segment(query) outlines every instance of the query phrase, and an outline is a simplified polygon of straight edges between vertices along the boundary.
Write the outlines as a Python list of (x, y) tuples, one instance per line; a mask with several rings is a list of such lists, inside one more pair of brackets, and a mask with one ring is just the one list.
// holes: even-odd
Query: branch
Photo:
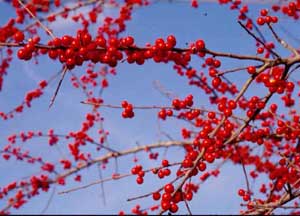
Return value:
[(29, 13), (31, 17), (35, 19), (38, 24), (44, 29), (46, 33), (50, 35), (53, 38), (51, 39), (55, 39), (56, 38), (50, 30), (38, 19), (37, 18), (26, 6), (26, 5), (23, 4), (22, 0), (18, 0), (19, 4), (23, 6), (22, 7), (28, 12), (28, 15)]
[(67, 71), (68, 70), (66, 66), (65, 65), (62, 71), (62, 75), (61, 79), (60, 79), (57, 87), (53, 96), (50, 101), (49, 107), (50, 109), (53, 104), (60, 88), (63, 80)]
[(273, 35), (278, 42), (280, 44), (285, 48), (291, 51), (295, 56), (299, 56), (299, 52), (296, 50), (298, 49), (296, 49), (287, 43), (287, 42), (280, 38), (274, 30), (271, 24), (268, 23), (268, 27), (269, 27)]

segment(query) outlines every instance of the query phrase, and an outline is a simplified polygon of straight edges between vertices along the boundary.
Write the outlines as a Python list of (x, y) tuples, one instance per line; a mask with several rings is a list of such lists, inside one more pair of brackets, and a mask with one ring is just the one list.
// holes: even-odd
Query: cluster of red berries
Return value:
[[(176, 39), (173, 35), (169, 35), (166, 39), (166, 41), (162, 38), (157, 38), (154, 45), (147, 44), (146, 48), (140, 48), (134, 45), (134, 37), (128, 36), (123, 38), (111, 37), (107, 39), (102, 35), (98, 35), (94, 40), (88, 31), (78, 30), (76, 37), (73, 37), (66, 35), (60, 38), (56, 38), (48, 42), (47, 46), (38, 45), (39, 37), (33, 38), (18, 51), (18, 58), (24, 60), (30, 60), (34, 52), (36, 52), (39, 48), (41, 54), (47, 54), (52, 59), (59, 59), (60, 62), (65, 64), (70, 69), (82, 65), (84, 61), (90, 61), (94, 63), (100, 62), (104, 64), (108, 64), (111, 67), (115, 67), (118, 62), (122, 60), (125, 52), (127, 62), (130, 64), (135, 63), (139, 65), (143, 65), (146, 59), (152, 59), (156, 62), (165, 62), (172, 61), (179, 65), (186, 65), (191, 59), (191, 53), (196, 54), (197, 53), (203, 57), (205, 54), (205, 44), (203, 40), (198, 40), (191, 45), (190, 49), (182, 50), (178, 51), (174, 50), (176, 45)], [(24, 40), (24, 33), (17, 31), (14, 37), (17, 43)], [(216, 68), (220, 66), (220, 62), (216, 60), (213, 62)]]
[(232, 111), (237, 108), (237, 103), (233, 100), (219, 100), (218, 106), (218, 110), (224, 114), (224, 116), (229, 117), (232, 115)]
[(169, 165), (169, 161), (165, 159), (161, 161), (163, 162), (161, 163), (163, 168), (157, 169), (159, 168), (154, 168), (152, 169), (152, 173), (158, 176), (159, 179), (161, 179), (165, 177), (170, 175), (171, 174), (171, 170), (168, 168), (167, 168)]
[(289, 16), (289, 17), (293, 17), (295, 20), (299, 19), (300, 3), (300, 1), (299, 0), (293, 1), (289, 1), (288, 0), (287, 5), (282, 4), (281, 10), (283, 14), (285, 14)]
[(260, 14), (261, 16), (257, 18), (257, 24), (262, 26), (262, 25), (266, 24), (277, 23), (278, 21), (278, 17), (274, 16), (269, 16), (268, 14), (268, 10), (264, 9), (263, 8), (260, 12)]
[(134, 116), (133, 107), (134, 106), (126, 101), (122, 101), (122, 102), (121, 106), (125, 109), (124, 110), (122, 113), (122, 117), (125, 118), (133, 118)]
[(163, 108), (164, 109), (161, 109), (158, 113), (158, 117), (163, 120), (165, 120), (167, 116), (173, 116), (173, 111), (171, 109), (167, 109), (167, 110)]
[(172, 106), (173, 106), (175, 110), (185, 109), (193, 106), (193, 95), (189, 94), (191, 95), (189, 95), (183, 100), (177, 99), (177, 98), (172, 101)]
[(38, 44), (40, 40), (40, 37), (37, 36), (31, 39), (29, 39), (28, 43), (23, 47), (18, 50), (17, 55), (19, 59), (26, 60), (30, 60), (32, 58), (33, 54), (33, 53), (37, 51), (36, 44)]
[(242, 197), (245, 202), (249, 201), (250, 200), (250, 196), (249, 193), (248, 193), (244, 190), (243, 189), (239, 189), (238, 194), (238, 195)]
[(145, 172), (144, 173), (143, 168), (141, 165), (137, 165), (135, 166), (131, 169), (131, 173), (134, 175), (138, 175), (137, 176), (136, 180), (137, 184), (143, 184), (144, 180)]
[(293, 92), (295, 86), (293, 82), (282, 80), (282, 75), (284, 71), (284, 68), (282, 67), (273, 67), (272, 69), (260, 74), (261, 75), (257, 76), (256, 81), (259, 83), (263, 83), (265, 87), (267, 87), (268, 88), (270, 92), (275, 92), (279, 94), (283, 94), (285, 92), (289, 93)]
[[(165, 211), (169, 210), (170, 212), (174, 213), (178, 211), (178, 206), (177, 204), (178, 202), (184, 200), (178, 196), (179, 195), (173, 197), (172, 198), (172, 194), (175, 190), (173, 185), (169, 183), (164, 186), (164, 192), (161, 196), (160, 192), (154, 192), (152, 195), (153, 200), (155, 200), (157, 201), (161, 199), (161, 208)], [(181, 194), (177, 193), (175, 194), (179, 194), (180, 195)]]

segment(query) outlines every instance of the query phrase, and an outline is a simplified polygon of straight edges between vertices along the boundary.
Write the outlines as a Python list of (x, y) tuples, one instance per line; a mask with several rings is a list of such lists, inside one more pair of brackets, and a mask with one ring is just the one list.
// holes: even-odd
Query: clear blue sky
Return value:
[[(153, 43), (158, 36), (165, 38), (170, 34), (176, 35), (179, 47), (185, 47), (187, 43), (203, 38), (210, 49), (219, 51), (254, 54), (255, 50), (252, 38), (241, 29), (236, 20), (237, 13), (229, 10), (228, 6), (220, 6), (214, 3), (201, 3), (198, 9), (192, 9), (188, 3), (174, 3), (170, 4), (165, 1), (147, 7), (134, 9), (132, 20), (128, 23), (127, 30), (121, 35), (134, 35), (137, 44), (142, 46), (147, 42)], [(158, 80), (165, 88), (181, 98), (190, 93), (194, 94), (196, 105), (205, 106), (207, 102), (204, 94), (194, 87), (188, 87), (186, 78), (178, 76), (172, 69), (172, 64), (156, 64), (147, 61), (142, 67), (136, 65), (120, 64), (117, 68), (117, 76), (107, 78), (111, 86), (102, 94), (107, 104), (118, 104), (125, 99), (136, 105), (169, 105), (170, 101), (162, 96), (154, 87), (153, 82)], [(63, 134), (80, 128), (80, 124), (90, 107), (79, 103), (85, 98), (83, 93), (73, 89), (69, 81), (71, 77), (67, 75), (60, 90), (53, 107), (48, 109), (49, 102), (55, 90), (58, 80), (51, 84), (42, 98), (32, 103), (32, 109), (25, 109), (24, 113), (11, 120), (0, 122), (0, 144), (2, 148), (6, 144), (6, 136), (19, 131), (34, 130), (46, 131), (53, 127), (57, 133)], [(136, 202), (128, 203), (126, 199), (133, 196), (150, 192), (153, 188), (157, 188), (167, 181), (152, 182), (150, 175), (142, 186), (137, 186), (134, 178), (130, 177), (114, 182), (104, 183), (106, 204), (104, 206), (102, 190), (99, 185), (65, 195), (58, 195), (57, 192), (79, 185), (69, 181), (66, 187), (58, 186), (46, 212), (50, 214), (68, 213), (113, 214), (123, 209), (128, 214)], [(239, 187), (246, 187), (241, 167), (235, 167), (230, 164), (225, 164), (218, 179), (213, 178), (201, 186), (197, 195), (190, 204), (192, 212), (207, 213), (238, 213), (240, 200), (236, 194)], [(136, 117), (131, 120), (124, 120), (121, 116), (121, 110), (113, 110), (104, 108), (101, 112), (105, 119), (104, 124), (106, 130), (110, 131), (109, 140), (111, 147), (120, 150), (135, 146), (137, 141), (141, 145), (167, 139), (159, 133), (156, 111), (136, 111)], [(57, 62), (51, 62), (44, 58), (40, 58), (40, 65), (35, 65), (31, 62), (14, 61), (5, 78), (3, 90), (0, 94), (0, 111), (8, 111), (24, 99), (25, 92), (35, 88), (41, 79), (46, 79), (59, 71), (61, 65)], [(38, 168), (19, 161), (4, 162), (0, 158), (0, 185), (4, 185), (15, 179), (20, 179), (36, 172)], [(21, 146), (25, 149), (29, 149), (33, 155), (40, 155), (53, 161), (68, 152), (65, 147), (67, 143), (63, 142), (49, 150), (46, 139), (36, 139)], [(33, 199), (19, 210), (13, 212), (18, 214), (39, 213), (44, 209), (52, 191)], [(51, 25), (57, 37), (67, 33), (75, 35), (76, 26), (60, 20), (58, 25)], [(176, 139), (180, 139), (180, 129), (182, 125), (170, 120), (170, 122), (159, 122), (160, 127)], [(89, 183), (99, 178), (99, 173), (97, 167), (92, 167), (82, 172), (83, 180), (81, 184)], [(13, 12), (7, 3), (0, 2), (0, 24), (4, 24)], [(133, 165), (132, 156), (118, 160), (120, 173), (128, 173)], [(182, 149), (170, 149), (166, 157), (172, 162), (184, 154)], [(146, 168), (159, 164), (155, 161), (143, 160), (148, 155), (142, 154), (137, 157)], [(246, 66), (246, 62), (224, 61), (224, 69), (236, 66)], [(110, 176), (114, 168), (114, 162), (108, 168), (102, 172), (103, 177)], [(228, 76), (240, 84), (246, 77), (241, 74), (237, 76)], [(138, 201), (145, 208), (152, 202), (149, 197)], [(83, 74), (84, 68), (73, 70), (77, 74)], [(194, 61), (193, 66), (200, 69), (201, 63)], [(255, 10), (262, 5), (251, 5), (251, 9)], [(186, 209), (182, 206), (180, 213), (187, 213)], [(110, 14), (115, 12), (109, 9), (104, 14)], [(0, 208), (5, 204), (0, 199)], [(299, 37), (299, 30), (293, 34)], [(280, 25), (284, 25), (288, 22), (284, 21)], [(97, 28), (93, 28), (91, 32), (95, 32)]]

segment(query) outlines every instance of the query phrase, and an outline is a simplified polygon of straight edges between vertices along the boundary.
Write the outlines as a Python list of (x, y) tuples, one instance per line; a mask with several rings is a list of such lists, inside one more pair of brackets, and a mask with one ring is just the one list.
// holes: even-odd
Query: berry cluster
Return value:
[(122, 117), (125, 118), (133, 118), (134, 116), (133, 107), (134, 106), (126, 101), (122, 101), (122, 108), (124, 108), (124, 111), (122, 113)]

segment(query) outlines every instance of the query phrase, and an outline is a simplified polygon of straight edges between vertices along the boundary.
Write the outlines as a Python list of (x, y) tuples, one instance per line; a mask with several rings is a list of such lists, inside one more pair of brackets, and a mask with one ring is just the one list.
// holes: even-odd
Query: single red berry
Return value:
[(153, 200), (159, 200), (161, 196), (159, 192), (155, 192), (152, 194)]
[(164, 120), (166, 119), (167, 114), (165, 109), (162, 109), (160, 112), (159, 110), (158, 117)]
[(163, 201), (167, 201), (170, 202), (172, 198), (172, 195), (169, 193), (163, 193), (162, 198)]
[(134, 43), (134, 38), (130, 36), (126, 37), (125, 40), (126, 46), (128, 46), (128, 47), (133, 45)]
[(163, 170), (164, 176), (169, 176), (171, 174), (171, 170), (167, 168)]
[(262, 54), (264, 52), (264, 48), (262, 47), (258, 47), (257, 49), (257, 53), (260, 54)]
[(136, 181), (138, 185), (139, 184), (143, 184), (144, 180), (143, 177), (139, 177), (141, 176), (137, 177)]
[(171, 47), (175, 47), (176, 45), (176, 39), (173, 35), (169, 35), (167, 38), (167, 43), (171, 45)]
[(169, 166), (169, 161), (165, 159), (163, 160), (162, 161), (162, 166), (165, 167)]
[(157, 174), (160, 179), (164, 178), (165, 175), (163, 170), (159, 170)]
[(15, 42), (17, 42), (18, 43), (23, 41), (25, 37), (23, 32), (22, 31), (18, 31), (14, 34), (14, 38)]
[(170, 206), (171, 206), (169, 201), (162, 201), (161, 204), (161, 208), (165, 211), (169, 210)]
[(205, 44), (203, 40), (197, 40), (195, 44), (197, 50), (200, 51), (204, 49), (205, 48)]
[(186, 194), (185, 192), (184, 198), (189, 201), (191, 201), (193, 197), (193, 193), (191, 192), (187, 192)]
[(170, 207), (171, 208), (169, 208), (172, 213), (176, 213), (178, 210), (178, 205), (176, 203), (172, 203)]
[(25, 59), (25, 58), (27, 54), (24, 48), (22, 48), (18, 50), (17, 55), (19, 59)]
[(250, 196), (247, 194), (246, 193), (243, 197), (243, 200), (246, 202), (250, 200)]
[(204, 162), (199, 162), (198, 167), (199, 170), (201, 171), (205, 171), (206, 169), (206, 163)]
[(169, 110), (166, 111), (167, 116), (173, 116), (173, 111), (169, 109)]
[(238, 192), (239, 197), (240, 196), (244, 196), (245, 195), (245, 191), (243, 189), (239, 189)]
[(257, 20), (257, 24), (260, 25), (264, 25), (265, 23), (265, 19), (263, 17), (259, 17)]
[(277, 109), (277, 105), (275, 104), (271, 104), (270, 109), (273, 113), (275, 113)]
[(268, 14), (268, 10), (266, 9), (262, 9), (260, 12), (261, 16), (267, 16)]
[(249, 74), (253, 74), (256, 73), (256, 68), (253, 66), (249, 66), (247, 69), (247, 70)]
[(168, 193), (173, 193), (174, 191), (174, 186), (171, 184), (166, 184), (164, 188), (165, 192)]

